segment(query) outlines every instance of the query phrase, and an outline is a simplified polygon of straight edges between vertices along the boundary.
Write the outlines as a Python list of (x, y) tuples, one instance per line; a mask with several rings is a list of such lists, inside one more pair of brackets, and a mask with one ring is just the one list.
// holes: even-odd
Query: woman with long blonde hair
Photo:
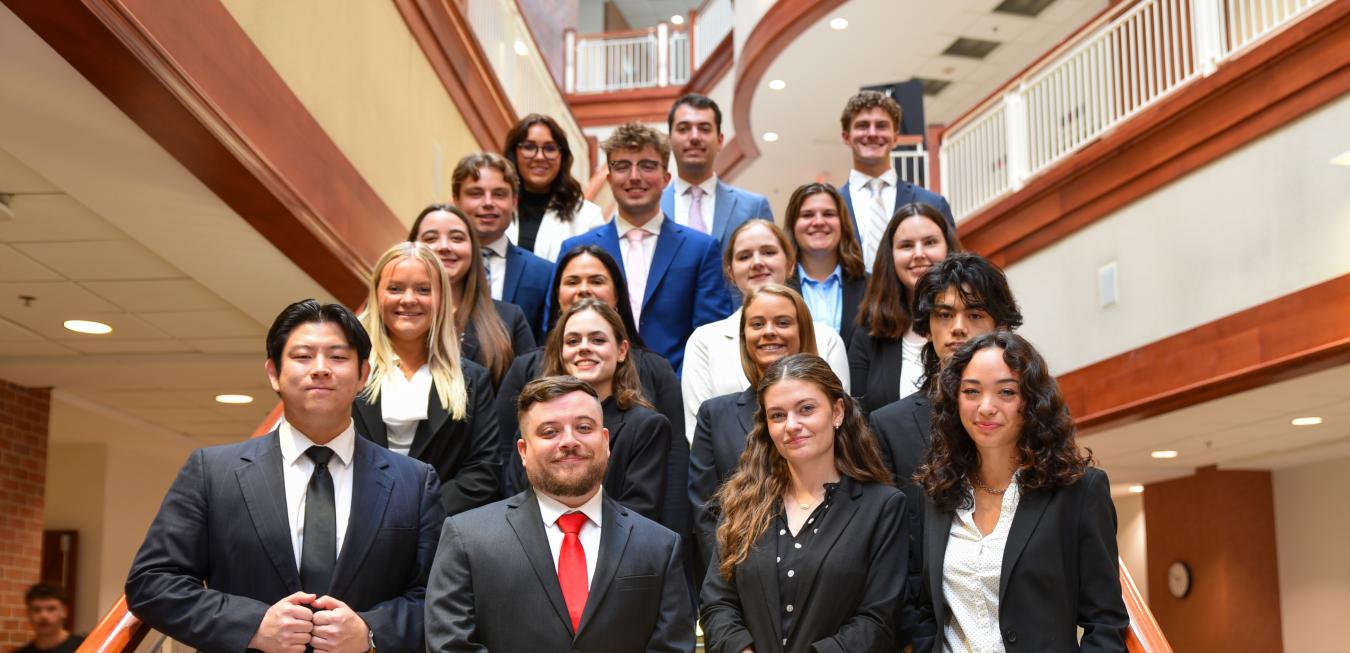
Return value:
[(360, 320), (372, 340), (370, 381), (352, 406), (356, 431), (376, 443), (434, 466), (441, 481), (442, 502), (448, 514), (455, 514), (496, 500), (500, 467), (494, 451), (498, 437), (490, 378), (485, 368), (461, 357), (450, 300), (450, 281), (434, 251), (421, 243), (403, 242), (388, 249), (375, 265), (366, 306)]

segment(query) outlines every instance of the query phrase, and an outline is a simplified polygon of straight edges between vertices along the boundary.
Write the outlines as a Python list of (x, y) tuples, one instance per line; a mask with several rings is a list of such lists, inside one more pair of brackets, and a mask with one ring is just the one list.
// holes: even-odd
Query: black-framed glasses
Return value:
[(559, 158), (561, 151), (559, 147), (553, 143), (547, 143), (541, 146), (531, 141), (523, 141), (517, 145), (517, 152), (527, 158), (532, 158), (541, 153), (546, 160), (554, 160)]
[[(612, 172), (620, 174), (627, 174), (631, 172), (634, 167), (634, 162), (626, 160), (608, 161), (608, 167)], [(661, 162), (654, 160), (648, 160), (644, 159), (636, 162), (636, 166), (637, 170), (644, 174), (651, 174), (657, 172), (661, 169)]]

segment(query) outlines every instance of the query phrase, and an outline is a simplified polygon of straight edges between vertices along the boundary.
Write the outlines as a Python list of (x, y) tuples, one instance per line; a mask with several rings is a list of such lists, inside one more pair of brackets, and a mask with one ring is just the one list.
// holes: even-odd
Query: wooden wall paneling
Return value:
[(584, 127), (595, 126), (616, 125), (632, 121), (665, 123), (671, 105), (684, 91), (684, 87), (668, 86), (602, 93), (587, 93), (567, 94), (565, 98), (579, 124)]

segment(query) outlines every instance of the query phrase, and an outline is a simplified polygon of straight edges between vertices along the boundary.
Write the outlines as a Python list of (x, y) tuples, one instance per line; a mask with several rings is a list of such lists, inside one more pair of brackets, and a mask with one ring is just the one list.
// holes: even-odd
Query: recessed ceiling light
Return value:
[(779, 79), (773, 79), (768, 84), (769, 88), (773, 90), (783, 90), (786, 86), (786, 81)]
[(1346, 166), (1350, 166), (1350, 151), (1346, 151), (1346, 152), (1332, 159), (1330, 163), (1334, 165)]
[(251, 403), (255, 400), (252, 396), (243, 394), (221, 394), (215, 396), (215, 400), (220, 403), (227, 404), (246, 404)]
[(89, 334), (106, 334), (112, 332), (112, 327), (104, 323), (86, 320), (66, 320), (62, 325), (67, 329), (75, 332)]
[(1140, 494), (1144, 492), (1144, 486), (1139, 484), (1133, 484), (1128, 487), (1128, 492), (1135, 494)]
[(775, 132), (765, 132), (763, 135), (763, 140), (767, 142), (776, 142), (779, 138), (779, 134)]
[(684, 15), (671, 15), (670, 22), (675, 25), (680, 25), (684, 24), (685, 20)]
[(526, 43), (518, 39), (514, 43), (514, 51), (519, 56), (529, 56), (529, 49)]
[(1311, 416), (1309, 417), (1302, 417), (1296, 418), (1291, 421), (1291, 424), (1295, 426), (1309, 426), (1323, 424), (1323, 418), (1319, 417)]
[(1157, 450), (1152, 452), (1151, 451), (1151, 456), (1156, 459), (1169, 459), (1178, 457), (1178, 452), (1174, 450)]
[(835, 30), (842, 30), (847, 28), (849, 24), (848, 20), (842, 17), (836, 17), (829, 22), (830, 27)]

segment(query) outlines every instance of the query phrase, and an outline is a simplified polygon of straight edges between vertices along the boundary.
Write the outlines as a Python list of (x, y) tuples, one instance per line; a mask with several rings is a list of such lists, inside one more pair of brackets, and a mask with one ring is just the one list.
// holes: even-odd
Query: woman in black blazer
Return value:
[[(798, 187), (790, 197), (786, 214), (786, 231), (796, 252), (797, 265), (788, 278), (787, 285), (805, 296), (802, 290), (803, 279), (833, 284), (833, 299), (826, 302), (836, 307), (831, 315), (813, 315), (815, 321), (829, 325), (840, 335), (847, 348), (857, 325), (853, 318), (857, 313), (865, 292), (868, 276), (851, 218), (839, 192), (829, 184), (811, 183)], [(836, 274), (838, 280), (830, 281)]]
[(716, 544), (716, 530), (719, 511), (714, 499), (719, 488), (735, 472), (753, 425), (756, 406), (756, 386), (765, 369), (780, 358), (803, 352), (818, 355), (812, 314), (799, 294), (783, 285), (771, 283), (750, 292), (742, 304), (739, 341), (741, 368), (751, 385), (746, 390), (705, 400), (699, 407), (689, 458), (689, 500), (694, 516), (694, 533), (698, 552), (694, 563), (695, 579), (701, 581), (710, 563)]
[(897, 208), (880, 241), (892, 246), (879, 249), (857, 317), (859, 328), (854, 331), (849, 347), (851, 389), (866, 414), (914, 392), (923, 371), (921, 354), (927, 339), (913, 332), (911, 320), (915, 285), (931, 266), (953, 252), (962, 251), (957, 236), (938, 209), (924, 203), (910, 203)]
[(535, 347), (533, 333), (522, 310), (515, 305), (493, 300), (485, 266), (481, 264), (481, 244), (466, 215), (457, 208), (449, 205), (432, 205), (422, 211), (412, 225), (408, 241), (425, 243), (435, 251), (448, 275), (450, 304), (454, 310), (454, 327), (459, 335), (461, 356), (487, 368), (490, 373), (494, 390), (499, 386), (516, 353), (528, 351)]
[(448, 303), (449, 281), (437, 256), (424, 244), (403, 242), (386, 251), (375, 267), (362, 323), (372, 340), (368, 385), (352, 404), (353, 422), (358, 433), (382, 446), (430, 464), (440, 478), (443, 507), (451, 515), (492, 502), (498, 497), (500, 466), (494, 451), (498, 437), (492, 386), (487, 369), (461, 357)]
[(976, 337), (956, 351), (939, 375), (933, 407), (932, 444), (918, 478), (927, 496), (923, 540), (925, 570), (914, 650), (920, 653), (969, 650), (973, 642), (1013, 651), (1056, 652), (1091, 651), (1123, 652), (1128, 619), (1119, 582), (1115, 513), (1106, 474), (1093, 466), (1091, 454), (1077, 448), (1072, 420), (1043, 359), (1025, 339), (1008, 331), (994, 331)]
[(758, 382), (755, 421), (740, 468), (717, 493), (723, 512), (717, 532), (719, 551), (703, 585), (701, 617), (708, 651), (723, 653), (821, 652), (878, 653), (896, 650), (895, 631), (904, 580), (908, 541), (905, 518), (905, 495), (893, 487), (860, 412), (823, 359), (811, 354), (796, 354), (770, 365)]
[[(635, 364), (630, 356), (630, 341), (620, 316), (614, 308), (599, 300), (585, 299), (574, 304), (563, 314), (557, 327), (551, 331), (546, 345), (543, 374), (547, 376), (570, 375), (592, 384), (601, 399), (605, 427), (608, 431), (610, 455), (603, 484), (606, 495), (648, 518), (659, 522), (666, 488), (667, 463), (672, 435), (669, 420), (652, 409), (652, 405), (642, 394)], [(515, 487), (522, 489), (530, 486), (517, 448), (513, 453), (508, 469)]]

